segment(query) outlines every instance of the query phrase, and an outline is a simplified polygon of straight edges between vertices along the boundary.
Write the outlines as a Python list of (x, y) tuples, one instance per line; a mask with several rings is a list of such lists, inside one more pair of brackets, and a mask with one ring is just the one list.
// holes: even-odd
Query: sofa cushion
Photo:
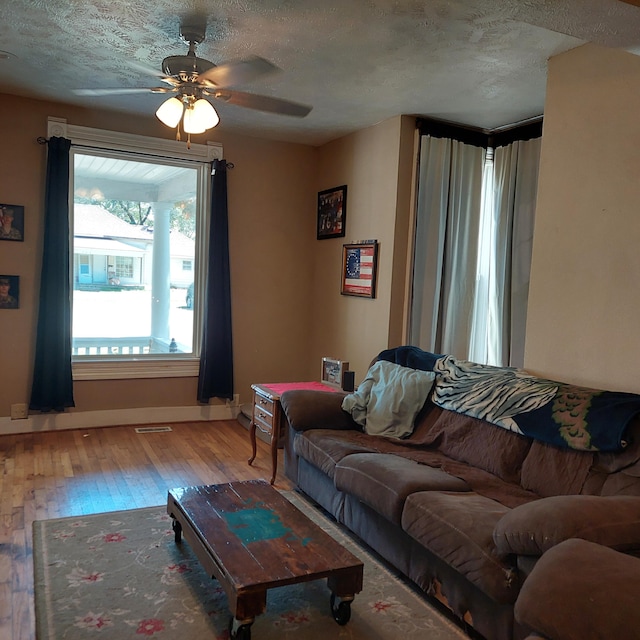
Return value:
[(294, 441), (294, 452), (322, 471), (331, 478), (334, 478), (336, 464), (345, 456), (349, 454), (376, 451), (366, 445), (367, 435), (356, 431), (333, 432), (329, 429), (312, 429), (298, 435)]
[(499, 552), (503, 554), (518, 554), (539, 556), (566, 539), (581, 538), (623, 551), (640, 551), (640, 497), (630, 496), (617, 496), (607, 497), (578, 495), (549, 497), (516, 507), (497, 522), (494, 533), (494, 541)]
[(490, 499), (475, 493), (461, 493), (427, 491), (414, 493), (407, 497), (401, 519), (402, 528), (414, 539), (459, 572), (491, 598), (501, 604), (514, 603), (520, 586), (517, 572), (511, 564), (496, 554), (492, 535), (496, 522), (508, 512), (508, 508)]
[(466, 482), (439, 469), (420, 464), (408, 459), (390, 454), (368, 453), (356, 453), (345, 456), (336, 466), (334, 479), (337, 490), (349, 493), (374, 509), (389, 520), (399, 525), (406, 497), (413, 492), (425, 490), (456, 491), (471, 491)]
[(543, 497), (547, 497), (559, 495), (574, 495), (580, 492), (586, 480), (594, 459), (594, 453), (561, 449), (542, 442), (534, 441), (522, 465), (521, 480), (522, 487)]
[(519, 483), (521, 467), (531, 446), (531, 440), (518, 434), (504, 430), (482, 420), (447, 410), (441, 410), (436, 419), (425, 427), (421, 422), (416, 428), (416, 442), (419, 438), (426, 444), (430, 444), (449, 457), (469, 464), (497, 476), (506, 482)]

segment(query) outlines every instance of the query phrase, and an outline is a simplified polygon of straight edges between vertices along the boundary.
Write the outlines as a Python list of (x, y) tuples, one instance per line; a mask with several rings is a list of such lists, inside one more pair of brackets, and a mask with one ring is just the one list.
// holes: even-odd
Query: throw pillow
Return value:
[(408, 437), (413, 431), (415, 418), (423, 406), (433, 386), (435, 376), (433, 372), (419, 371), (384, 361), (378, 361), (371, 366), (365, 378), (354, 393), (346, 395), (342, 403), (342, 408), (351, 414), (355, 422), (362, 426), (367, 434), (398, 438)]

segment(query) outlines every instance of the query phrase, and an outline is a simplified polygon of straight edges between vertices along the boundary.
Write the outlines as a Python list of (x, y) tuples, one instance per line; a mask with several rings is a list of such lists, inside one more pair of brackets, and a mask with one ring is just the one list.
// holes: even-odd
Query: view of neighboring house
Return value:
[[(146, 226), (130, 224), (104, 209), (100, 205), (88, 204), (74, 204), (74, 287), (80, 288), (84, 286), (113, 284), (150, 287), (152, 274), (153, 230)], [(170, 283), (171, 287), (186, 288), (194, 281), (195, 241), (177, 231), (170, 231)]]

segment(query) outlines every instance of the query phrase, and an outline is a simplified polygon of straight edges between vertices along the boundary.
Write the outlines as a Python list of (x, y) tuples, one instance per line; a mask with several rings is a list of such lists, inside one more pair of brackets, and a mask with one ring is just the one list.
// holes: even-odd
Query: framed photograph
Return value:
[(338, 388), (342, 388), (342, 376), (344, 371), (348, 370), (349, 366), (349, 363), (331, 358), (325, 357), (322, 360), (321, 382)]
[(19, 276), (15, 275), (0, 275), (0, 309), (19, 309)]
[(324, 239), (341, 237), (345, 237), (347, 186), (345, 185), (318, 192), (317, 229), (317, 240)]
[(0, 240), (19, 241), (24, 241), (24, 207), (20, 205), (6, 204), (0, 204)]
[(342, 286), (340, 294), (370, 298), (375, 298), (376, 279), (378, 255), (378, 241), (368, 241), (366, 242), (343, 245)]

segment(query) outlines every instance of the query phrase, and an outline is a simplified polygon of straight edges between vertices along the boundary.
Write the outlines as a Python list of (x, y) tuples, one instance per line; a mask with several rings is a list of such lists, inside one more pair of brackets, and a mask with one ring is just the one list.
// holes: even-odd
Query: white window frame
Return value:
[[(102, 356), (98, 359), (87, 356), (75, 356), (72, 363), (73, 380), (152, 378), (177, 377), (192, 377), (198, 375), (203, 305), (199, 303), (204, 293), (205, 281), (203, 269), (196, 267), (195, 293), (193, 354), (173, 355), (169, 358), (162, 354), (150, 354), (139, 358)], [(186, 160), (205, 165), (216, 159), (223, 159), (223, 149), (221, 144), (208, 141), (206, 145), (194, 144), (187, 150), (186, 143), (131, 134), (70, 125), (64, 119), (48, 117), (48, 137), (58, 136), (70, 139), (73, 144), (108, 151), (141, 153), (159, 159)], [(209, 215), (198, 216), (196, 240), (196, 266), (199, 257), (207, 256)], [(198, 198), (208, 209), (210, 201), (210, 180), (201, 180)], [(73, 283), (73, 255), (70, 255), (70, 282)], [(73, 248), (73, 225), (70, 225), (70, 247)], [(70, 188), (70, 210), (73, 206), (73, 188)], [(73, 166), (70, 166), (70, 175), (73, 180)]]

